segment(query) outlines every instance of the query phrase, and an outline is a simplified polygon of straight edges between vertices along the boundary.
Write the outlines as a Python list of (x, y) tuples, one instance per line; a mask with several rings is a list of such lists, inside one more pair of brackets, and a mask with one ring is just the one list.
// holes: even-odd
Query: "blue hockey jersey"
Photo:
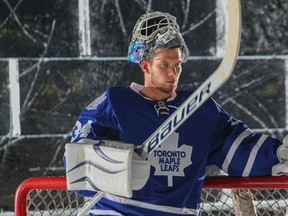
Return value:
[[(150, 175), (143, 189), (133, 191), (133, 195), (130, 199), (107, 194), (91, 209), (91, 215), (197, 215), (199, 210), (200, 198), (203, 183), (205, 179), (205, 172), (207, 165), (216, 165), (231, 176), (256, 176), (271, 175), (271, 167), (279, 162), (276, 155), (276, 149), (283, 143), (278, 140), (262, 134), (254, 133), (242, 122), (233, 118), (218, 105), (213, 99), (209, 99), (151, 154), (147, 159), (150, 165)], [(72, 134), (72, 142), (77, 142), (84, 138), (106, 140), (119, 140), (125, 143), (132, 143), (136, 145), (141, 145), (168, 117), (171, 113), (175, 111), (192, 92), (188, 91), (177, 91), (176, 95), (166, 101), (155, 101), (145, 97), (140, 94), (141, 85), (134, 83), (128, 88), (120, 87), (109, 88), (86, 108), (79, 117)], [(95, 193), (87, 191), (78, 192), (85, 196), (91, 196)]]

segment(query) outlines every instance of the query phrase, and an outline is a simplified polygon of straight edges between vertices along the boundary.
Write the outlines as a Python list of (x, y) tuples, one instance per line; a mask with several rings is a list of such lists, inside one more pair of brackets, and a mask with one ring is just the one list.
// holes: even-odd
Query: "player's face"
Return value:
[(179, 48), (166, 49), (162, 48), (159, 48), (155, 50), (153, 55), (149, 61), (148, 59), (148, 77), (145, 81), (152, 87), (157, 88), (159, 92), (171, 95), (172, 92), (176, 90), (178, 83), (179, 78), (182, 70), (182, 65), (181, 52)]

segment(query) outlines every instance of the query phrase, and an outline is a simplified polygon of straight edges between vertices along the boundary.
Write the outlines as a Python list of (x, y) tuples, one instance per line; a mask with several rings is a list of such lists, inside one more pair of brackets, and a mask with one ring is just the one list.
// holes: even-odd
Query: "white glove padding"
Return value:
[(272, 176), (278, 176), (287, 175), (288, 173), (288, 162), (281, 162), (277, 164), (272, 167)]
[(272, 167), (272, 176), (276, 176), (287, 175), (288, 173), (288, 135), (284, 138), (283, 143), (283, 145), (279, 146), (279, 148), (277, 150), (277, 156), (280, 162)]
[(283, 142), (283, 146), (282, 144), (277, 150), (277, 156), (280, 162), (284, 162), (288, 161), (288, 135), (284, 138)]
[(66, 151), (66, 168), (67, 186), (68, 190), (79, 190), (102, 191), (116, 195), (132, 198), (132, 189), (139, 189), (144, 186), (149, 176), (150, 168), (149, 164), (138, 156), (134, 151), (134, 145), (113, 141), (101, 141), (86, 139), (81, 141), (81, 143), (67, 143), (65, 147)]
[(147, 161), (142, 159), (137, 153), (133, 152), (132, 163), (132, 190), (139, 190), (144, 187), (149, 177), (150, 173), (150, 165)]

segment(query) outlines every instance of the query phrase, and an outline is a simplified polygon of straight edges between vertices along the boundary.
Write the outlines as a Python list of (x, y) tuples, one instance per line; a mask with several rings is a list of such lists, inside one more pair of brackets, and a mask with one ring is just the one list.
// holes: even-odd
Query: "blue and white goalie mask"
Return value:
[(158, 48), (171, 48), (180, 47), (181, 51), (182, 62), (186, 62), (189, 56), (189, 52), (185, 42), (180, 32), (180, 28), (176, 21), (176, 17), (173, 16), (167, 13), (157, 12), (153, 12), (142, 15), (136, 23), (133, 30), (130, 44), (128, 50), (128, 60), (134, 63), (139, 63), (143, 60), (148, 59), (152, 55), (154, 50)]

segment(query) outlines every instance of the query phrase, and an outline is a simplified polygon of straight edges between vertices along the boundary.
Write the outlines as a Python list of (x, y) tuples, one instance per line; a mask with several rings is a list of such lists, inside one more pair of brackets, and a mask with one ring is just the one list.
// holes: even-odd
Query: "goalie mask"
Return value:
[(181, 53), (182, 61), (186, 62), (189, 56), (188, 49), (184, 40), (180, 32), (180, 29), (176, 21), (176, 17), (173, 16), (167, 13), (157, 12), (151, 12), (153, 13), (148, 13), (141, 16), (136, 23), (133, 30), (132, 35), (131, 41), (128, 50), (128, 60), (134, 63), (139, 63), (143, 60), (147, 59), (152, 55), (154, 50), (158, 48), (172, 48), (178, 47), (181, 49)]

